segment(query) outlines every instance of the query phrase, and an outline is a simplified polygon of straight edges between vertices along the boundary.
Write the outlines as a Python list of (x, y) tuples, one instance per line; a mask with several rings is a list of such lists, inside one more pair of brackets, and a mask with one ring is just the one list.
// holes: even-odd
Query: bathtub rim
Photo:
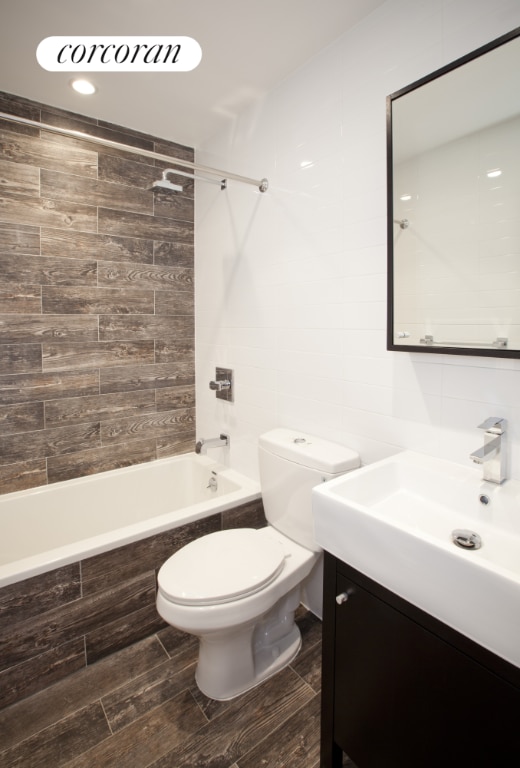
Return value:
[(187, 452), (151, 461), (37, 487), (8, 493), (0, 495), (0, 507), (3, 500), (41, 495), (63, 487), (78, 486), (94, 482), (101, 477), (122, 477), (129, 473), (144, 472), (152, 466), (172, 464), (189, 458), (237, 484), (239, 488), (224, 495), (213, 498), (135, 523), (86, 538), (5, 564), (0, 564), (0, 589), (117, 548), (242, 505), (262, 498), (258, 482), (207, 456)]

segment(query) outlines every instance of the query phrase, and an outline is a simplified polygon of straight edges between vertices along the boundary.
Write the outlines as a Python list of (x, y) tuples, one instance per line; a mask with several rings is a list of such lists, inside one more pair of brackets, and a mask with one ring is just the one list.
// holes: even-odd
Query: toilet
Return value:
[(254, 687), (290, 663), (301, 647), (301, 634), (294, 620), (294, 612), (300, 603), (305, 585), (314, 574), (321, 576), (321, 548), (314, 542), (311, 494), (311, 487), (360, 466), (358, 453), (340, 445), (290, 429), (277, 428), (259, 437), (260, 482), (267, 526), (258, 530), (250, 528), (224, 530), (206, 535), (184, 546), (164, 563), (158, 573), (157, 610), (167, 624), (199, 637), (199, 655), (196, 673), (196, 684), (206, 696), (219, 700), (230, 699)]

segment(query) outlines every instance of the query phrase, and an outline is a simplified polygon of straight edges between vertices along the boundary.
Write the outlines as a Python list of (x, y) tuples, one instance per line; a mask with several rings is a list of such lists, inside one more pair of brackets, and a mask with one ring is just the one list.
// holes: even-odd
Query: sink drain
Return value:
[(456, 529), (451, 534), (453, 543), (460, 547), (467, 550), (474, 550), (479, 549), (482, 545), (481, 537), (476, 533), (470, 530), (464, 529)]

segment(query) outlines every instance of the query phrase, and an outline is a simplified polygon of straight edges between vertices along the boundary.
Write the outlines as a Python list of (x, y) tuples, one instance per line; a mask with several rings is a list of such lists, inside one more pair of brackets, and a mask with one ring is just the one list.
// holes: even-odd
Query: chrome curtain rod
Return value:
[[(260, 192), (266, 192), (268, 188), (268, 182), (266, 178), (259, 180), (227, 172), (189, 161), (162, 154), (151, 150), (141, 149), (115, 141), (94, 136), (75, 130), (62, 128), (5, 113), (0, 111), (0, 118), (12, 122), (34, 127), (43, 130), (99, 144), (113, 149), (117, 149), (153, 159), (157, 159), (205, 173), (218, 176), (222, 179), (230, 179), (258, 187)], [(204, 179), (194, 175), (193, 178)]]

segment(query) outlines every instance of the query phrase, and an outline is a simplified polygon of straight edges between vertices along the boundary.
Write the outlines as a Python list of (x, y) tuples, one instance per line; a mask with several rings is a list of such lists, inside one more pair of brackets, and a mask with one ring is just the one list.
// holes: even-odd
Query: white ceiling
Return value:
[[(383, 0), (1, 0), (0, 21), (0, 90), (197, 147), (218, 130), (231, 122), (242, 109), (260, 98), (288, 75), (382, 4)], [(68, 86), (75, 73), (45, 71), (37, 63), (35, 53), (40, 40), (53, 35), (184, 35), (194, 38), (202, 48), (202, 62), (191, 72), (157, 73), (92, 73), (89, 77), (98, 87), (97, 93), (89, 97), (79, 96)]]

